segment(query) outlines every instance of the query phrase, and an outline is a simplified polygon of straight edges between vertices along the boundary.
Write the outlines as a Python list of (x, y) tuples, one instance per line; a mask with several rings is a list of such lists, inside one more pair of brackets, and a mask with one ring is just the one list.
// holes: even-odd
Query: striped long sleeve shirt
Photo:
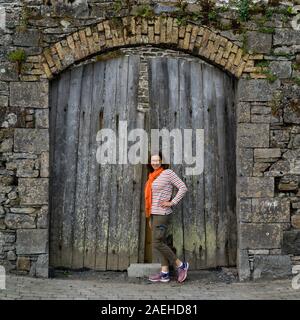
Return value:
[[(177, 205), (187, 191), (188, 190), (185, 184), (177, 175), (173, 170), (169, 169), (165, 169), (152, 183), (152, 201), (151, 214), (162, 215), (167, 215), (173, 213), (172, 206)], [(165, 201), (171, 201), (172, 207), (162, 207), (160, 203)], [(171, 199), (173, 188), (174, 185), (178, 189), (177, 193), (173, 199)]]

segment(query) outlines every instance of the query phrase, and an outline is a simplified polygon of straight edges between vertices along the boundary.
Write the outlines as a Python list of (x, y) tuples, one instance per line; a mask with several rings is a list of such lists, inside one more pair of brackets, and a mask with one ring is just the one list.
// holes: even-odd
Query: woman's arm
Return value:
[(170, 201), (172, 204), (173, 205), (177, 205), (179, 202), (183, 197), (188, 190), (186, 185), (185, 184), (178, 176), (173, 170), (169, 170), (169, 175), (170, 181), (178, 190), (178, 191), (174, 198)]

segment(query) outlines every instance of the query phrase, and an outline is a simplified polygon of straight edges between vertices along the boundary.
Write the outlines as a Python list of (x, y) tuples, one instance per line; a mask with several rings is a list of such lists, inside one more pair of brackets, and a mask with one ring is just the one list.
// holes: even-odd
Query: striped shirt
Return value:
[[(160, 203), (166, 201), (171, 201), (173, 207), (181, 200), (188, 189), (185, 184), (177, 175), (173, 170), (169, 169), (165, 169), (152, 183), (152, 201), (151, 214), (163, 215), (167, 215), (173, 212), (172, 207), (165, 207), (160, 206)], [(174, 185), (178, 190), (177, 194), (175, 196), (172, 200), (171, 199), (173, 188)]]

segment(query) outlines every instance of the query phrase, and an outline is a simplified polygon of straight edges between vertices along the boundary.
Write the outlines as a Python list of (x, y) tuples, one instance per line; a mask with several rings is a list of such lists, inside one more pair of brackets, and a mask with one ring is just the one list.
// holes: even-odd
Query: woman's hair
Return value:
[[(148, 162), (147, 166), (148, 172), (153, 172), (154, 170), (151, 164), (151, 157), (155, 155), (159, 155), (160, 159), (163, 160), (164, 160), (163, 155), (162, 157), (162, 152), (160, 151), (157, 152), (149, 153), (148, 158)], [(161, 163), (161, 165), (164, 169), (168, 169), (169, 168), (169, 164), (167, 163)]]

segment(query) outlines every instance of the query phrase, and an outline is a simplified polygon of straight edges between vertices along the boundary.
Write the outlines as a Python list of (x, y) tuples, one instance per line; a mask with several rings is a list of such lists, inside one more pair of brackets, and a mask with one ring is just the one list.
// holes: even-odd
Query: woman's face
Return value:
[(155, 171), (157, 169), (161, 166), (161, 160), (159, 155), (152, 155), (151, 158), (151, 165)]

